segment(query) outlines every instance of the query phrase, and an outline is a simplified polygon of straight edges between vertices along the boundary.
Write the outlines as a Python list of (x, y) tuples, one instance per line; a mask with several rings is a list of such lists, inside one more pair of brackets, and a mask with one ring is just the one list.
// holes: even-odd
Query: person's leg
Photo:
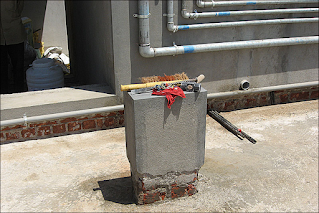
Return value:
[(9, 79), (8, 78), (8, 61), (9, 63), (8, 57), (7, 46), (3, 45), (0, 45), (1, 57), (1, 89), (0, 93), (3, 94), (7, 94), (8, 92)]
[(12, 64), (13, 68), (12, 73), (13, 71), (14, 89), (14, 91), (17, 92), (23, 92), (25, 91), (24, 86), (25, 81), (24, 66), (24, 44), (23, 42), (21, 43), (12, 45), (8, 45), (8, 51)]

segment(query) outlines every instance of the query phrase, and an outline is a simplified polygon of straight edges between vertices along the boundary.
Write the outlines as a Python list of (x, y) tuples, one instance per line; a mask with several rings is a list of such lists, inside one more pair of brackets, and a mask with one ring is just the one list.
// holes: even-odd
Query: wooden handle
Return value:
[[(174, 81), (167, 81), (153, 82), (142, 84), (133, 84), (125, 85), (121, 85), (121, 91), (127, 91), (131, 90), (144, 88), (153, 87), (160, 84), (165, 83), (171, 84), (170, 83), (182, 82), (186, 80), (176, 80)], [(191, 79), (196, 82), (199, 83), (206, 77), (203, 75), (199, 75), (196, 79)]]

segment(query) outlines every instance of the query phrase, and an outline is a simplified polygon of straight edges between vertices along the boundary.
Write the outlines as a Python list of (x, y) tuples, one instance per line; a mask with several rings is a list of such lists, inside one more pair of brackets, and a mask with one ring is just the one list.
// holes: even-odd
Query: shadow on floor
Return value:
[(133, 196), (133, 188), (132, 184), (131, 177), (122, 177), (124, 178), (119, 178), (101, 181), (98, 181), (99, 187), (92, 190), (96, 191), (97, 190), (101, 190), (104, 200), (111, 201), (116, 203), (125, 204), (132, 204), (134, 203)]

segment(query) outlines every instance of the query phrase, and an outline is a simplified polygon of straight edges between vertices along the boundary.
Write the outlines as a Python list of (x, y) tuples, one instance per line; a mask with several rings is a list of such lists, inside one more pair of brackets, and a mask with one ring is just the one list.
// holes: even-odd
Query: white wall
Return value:
[(43, 27), (42, 42), (44, 42), (44, 44), (45, 48), (53, 46), (59, 46), (63, 48), (63, 53), (67, 55), (68, 55), (68, 47), (67, 34), (66, 23), (65, 8), (65, 4), (64, 0), (58, 0), (60, 1), (52, 0), (47, 0), (47, 2), (45, 14)]

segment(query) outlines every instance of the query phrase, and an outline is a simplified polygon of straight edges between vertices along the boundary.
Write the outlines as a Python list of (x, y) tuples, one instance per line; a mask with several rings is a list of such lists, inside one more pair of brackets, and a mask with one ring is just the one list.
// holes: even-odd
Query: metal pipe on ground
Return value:
[(117, 111), (124, 110), (124, 105), (115, 105), (117, 106), (112, 106), (97, 108), (81, 110), (68, 112), (59, 113), (42, 115), (38, 116), (29, 117), (25, 116), (23, 118), (15, 119), (10, 120), (0, 121), (0, 126), (5, 126), (16, 125), (16, 124), (36, 122), (40, 121), (49, 120), (60, 119), (68, 117), (80, 116), (84, 115), (100, 113), (111, 112)]

